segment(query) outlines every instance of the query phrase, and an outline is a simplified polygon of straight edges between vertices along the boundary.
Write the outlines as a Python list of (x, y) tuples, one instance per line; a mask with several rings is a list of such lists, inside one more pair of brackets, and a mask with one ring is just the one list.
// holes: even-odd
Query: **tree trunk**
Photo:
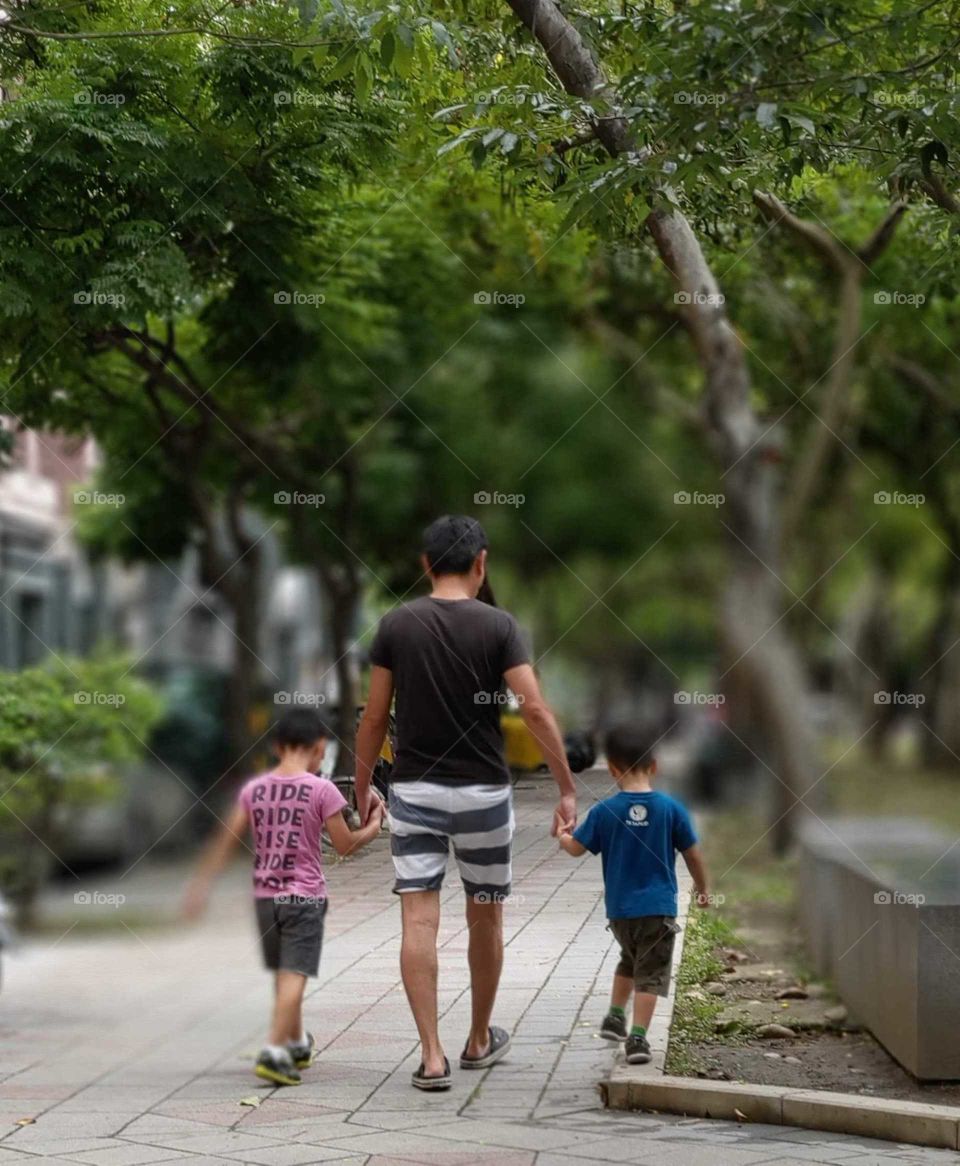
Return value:
[(956, 769), (960, 756), (960, 727), (956, 714), (960, 696), (960, 674), (955, 649), (960, 637), (960, 560), (955, 553), (949, 553), (945, 562), (938, 588), (939, 607), (924, 658), (930, 661), (927, 672), (921, 679), (925, 700), (921, 708), (921, 718), (924, 729), (922, 748), (925, 762), (931, 766)]
[[(724, 472), (730, 573), (722, 606), (722, 639), (736, 669), (745, 675), (746, 689), (754, 694), (768, 767), (777, 781), (777, 809), (773, 829), (775, 845), (782, 850), (788, 841), (793, 813), (810, 784), (812, 758), (805, 707), (805, 686), (798, 657), (781, 622), (783, 617), (779, 582), (776, 577), (777, 525), (772, 476), (776, 459), (750, 403), (750, 379), (743, 348), (726, 314), (723, 296), (688, 221), (680, 212), (656, 210), (645, 223), (678, 291), (684, 293), (684, 317), (704, 374), (704, 414), (713, 449)], [(541, 44), (561, 84), (570, 93), (593, 100), (600, 107), (592, 123), (597, 137), (613, 157), (630, 149), (628, 123), (618, 114), (614, 92), (576, 30), (553, 0), (508, 0), (510, 7)]]
[(218, 590), (230, 606), (233, 618), (231, 663), (226, 686), (226, 707), (224, 715), (229, 763), (223, 774), (212, 775), (211, 779), (228, 778), (245, 772), (250, 762), (251, 744), (250, 717), (262, 668), (259, 652), (261, 619), (261, 543), (247, 532), (244, 525), (241, 487), (239, 483), (226, 499), (223, 512), (218, 511), (199, 485), (193, 484), (194, 503), (204, 534), (200, 547), (201, 574), (205, 588)]
[(330, 727), (336, 738), (338, 745), (335, 772), (336, 776), (350, 776), (353, 772), (356, 723), (356, 711), (360, 701), (360, 686), (355, 654), (355, 625), (361, 597), (361, 585), (358, 573), (349, 564), (324, 564), (317, 566), (317, 573), (326, 608), (326, 623), (338, 696), (337, 710)]
[(726, 672), (738, 671), (742, 689), (752, 695), (748, 721), (754, 726), (749, 744), (776, 782), (771, 840), (779, 852), (787, 847), (797, 806), (811, 785), (813, 754), (807, 718), (805, 681), (797, 652), (785, 628), (779, 571), (778, 502), (775, 477), (780, 455), (769, 432), (765, 433), (749, 402), (750, 380), (743, 349), (723, 309), (723, 297), (687, 219), (675, 212), (655, 212), (647, 222), (661, 257), (689, 305), (687, 321), (705, 377), (704, 412), (712, 446), (725, 471), (722, 481), (725, 503), (729, 572), (721, 604), (721, 640), (728, 662)]
[(354, 652), (354, 630), (360, 596), (358, 587), (337, 587), (330, 597), (329, 630), (339, 697), (335, 729), (339, 742), (335, 772), (339, 777), (353, 774), (356, 722), (356, 711), (360, 701), (359, 679)]
[(256, 699), (261, 663), (258, 655), (261, 611), (260, 594), (259, 561), (249, 562), (250, 555), (240, 565), (240, 574), (231, 590), (234, 639), (230, 670), (227, 682), (227, 705), (225, 717), (230, 760), (228, 775), (247, 772), (252, 760), (251, 754), (252, 738), (250, 726), (250, 715)]

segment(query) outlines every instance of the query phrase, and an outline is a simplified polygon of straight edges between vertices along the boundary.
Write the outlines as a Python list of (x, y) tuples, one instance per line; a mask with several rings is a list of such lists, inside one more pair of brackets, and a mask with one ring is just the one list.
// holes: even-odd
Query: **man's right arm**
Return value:
[(373, 772), (389, 726), (389, 715), (393, 692), (393, 673), (388, 669), (374, 664), (371, 670), (368, 698), (357, 730), (355, 752), (355, 795), (362, 826), (366, 826), (372, 809), (375, 795), (371, 791)]
[(543, 696), (537, 678), (531, 665), (524, 663), (509, 669), (503, 674), (506, 683), (517, 698), (520, 715), (538, 744), (557, 784), (560, 796), (554, 815), (551, 833), (555, 835), (572, 830), (576, 824), (576, 785), (568, 763), (562, 738), (553, 713)]

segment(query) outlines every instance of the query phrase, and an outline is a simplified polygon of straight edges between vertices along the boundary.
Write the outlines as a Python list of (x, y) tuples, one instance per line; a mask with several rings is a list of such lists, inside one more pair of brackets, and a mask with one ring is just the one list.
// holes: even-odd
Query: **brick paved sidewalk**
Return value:
[[(208, 919), (197, 928), (144, 929), (136, 920), (92, 939), (75, 927), (57, 941), (33, 941), (9, 962), (0, 1005), (0, 1164), (65, 1163), (116, 1166), (169, 1162), (298, 1166), (319, 1163), (581, 1166), (585, 1162), (655, 1163), (659, 1166), (737, 1166), (741, 1164), (945, 1162), (954, 1155), (824, 1134), (602, 1111), (595, 1087), (615, 1055), (596, 1035), (616, 958), (603, 914), (599, 862), (567, 858), (546, 835), (551, 801), (546, 785), (526, 783), (518, 790), (514, 900), (508, 907), (506, 968), (496, 1020), (515, 1033), (511, 1057), (484, 1074), (455, 1071), (454, 1089), (442, 1095), (417, 1094), (408, 1083), (416, 1062), (416, 1040), (398, 974), (399, 911), (390, 887), (390, 860), (386, 836), (363, 856), (330, 870), (331, 902), (321, 976), (307, 1003), (307, 1022), (322, 1052), (298, 1089), (265, 1088), (249, 1071), (264, 1034), (270, 982), (259, 966), (243, 870), (234, 870), (215, 898)], [(467, 1031), (469, 1010), (462, 894), (453, 880), (444, 894), (441, 967), (442, 1032), (453, 1064)], [(153, 883), (141, 867), (127, 882), (102, 889), (155, 898), (169, 872), (157, 871)], [(595, 772), (584, 784), (604, 796), (608, 780)], [(261, 1099), (258, 1108), (239, 1105), (250, 1096)]]

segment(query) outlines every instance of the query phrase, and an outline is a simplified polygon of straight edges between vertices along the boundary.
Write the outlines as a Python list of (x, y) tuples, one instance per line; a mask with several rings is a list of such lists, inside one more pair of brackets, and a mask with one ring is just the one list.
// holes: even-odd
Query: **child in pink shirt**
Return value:
[(313, 709), (299, 708), (285, 712), (274, 729), (273, 742), (280, 762), (274, 769), (250, 780), (241, 789), (234, 810), (207, 847), (186, 892), (185, 913), (193, 919), (205, 909), (212, 883), (224, 866), (236, 844), (251, 830), (254, 841), (253, 893), (265, 965), (275, 973), (275, 1001), (270, 1036), (255, 1065), (255, 1074), (276, 1084), (295, 1085), (301, 1082), (299, 1070), (311, 1065), (316, 1043), (302, 1025), (302, 1002), (307, 978), (318, 974), (327, 899), (320, 847), (324, 828), (338, 854), (347, 855), (370, 841), (380, 830), (382, 810), (378, 803), (367, 826), (352, 832), (341, 814), (347, 803), (332, 781), (314, 774), (324, 754), (327, 732), (320, 717)]

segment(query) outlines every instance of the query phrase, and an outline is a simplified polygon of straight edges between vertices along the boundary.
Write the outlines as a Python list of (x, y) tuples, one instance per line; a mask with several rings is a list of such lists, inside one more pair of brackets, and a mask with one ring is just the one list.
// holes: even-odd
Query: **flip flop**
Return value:
[(509, 1051), (511, 1040), (510, 1034), (503, 1029), (492, 1025), (489, 1030), (490, 1038), (490, 1046), (487, 1053), (479, 1057), (471, 1057), (467, 1055), (466, 1045), (460, 1059), (460, 1068), (465, 1069), (485, 1069), (496, 1063)]
[(449, 1061), (445, 1056), (444, 1061), (444, 1074), (439, 1076), (425, 1076), (424, 1066), (422, 1062), (417, 1071), (412, 1074), (411, 1083), (415, 1088), (425, 1091), (444, 1091), (451, 1088), (451, 1070)]

